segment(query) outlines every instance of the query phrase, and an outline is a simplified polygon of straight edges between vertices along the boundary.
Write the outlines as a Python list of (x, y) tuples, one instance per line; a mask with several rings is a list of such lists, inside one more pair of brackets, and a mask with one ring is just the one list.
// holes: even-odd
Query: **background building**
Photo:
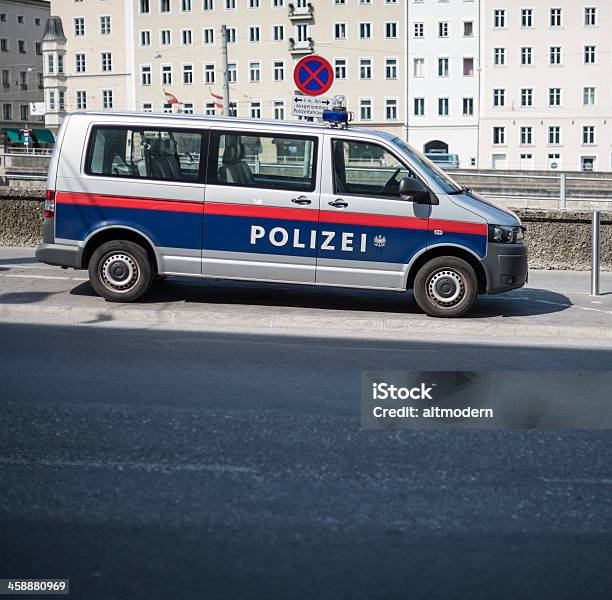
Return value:
[(482, 59), (479, 167), (501, 169), (610, 170), (612, 166), (612, 2), (608, 0), (572, 0), (536, 1), (521, 3), (505, 0), (487, 0), (481, 3), (481, 37)]
[(445, 152), (458, 155), (460, 167), (475, 167), (478, 161), (478, 129), (480, 62), (479, 21), (480, 3), (476, 0), (455, 0), (451, 2), (441, 2), (437, 0), (411, 0), (408, 12), (408, 55), (409, 59), (408, 80), (408, 141), (419, 150), (425, 152)]
[(386, 130), (406, 138), (421, 151), (439, 150), (458, 155), (461, 168), (608, 170), (612, 169), (612, 89), (610, 85), (612, 8), (610, 1), (534, 0), (525, 7), (508, 0), (241, 0), (52, 0), (52, 15), (57, 16), (44, 43), (47, 123), (56, 128), (66, 111), (92, 109), (133, 110), (220, 114), (222, 107), (222, 72), (221, 25), (229, 27), (229, 75), (232, 113), (242, 117), (290, 119), (294, 92), (293, 67), (300, 58), (314, 52), (325, 57), (334, 65), (336, 80), (328, 94), (345, 94), (358, 124)]
[(0, 74), (1, 78), (0, 95), (0, 127), (12, 133), (27, 126), (40, 128), (44, 120), (44, 116), (31, 116), (30, 111), (30, 103), (43, 101), (42, 52), (41, 40), (46, 22), (49, 16), (49, 3), (45, 0), (0, 0)]

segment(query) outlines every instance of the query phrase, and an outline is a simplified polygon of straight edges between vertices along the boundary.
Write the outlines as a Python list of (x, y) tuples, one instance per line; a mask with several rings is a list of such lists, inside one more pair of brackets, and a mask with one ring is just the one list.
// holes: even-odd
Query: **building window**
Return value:
[(190, 29), (183, 29), (181, 33), (181, 37), (182, 45), (184, 46), (193, 44), (192, 43), (192, 30)]
[(596, 46), (592, 45), (588, 45), (584, 47), (584, 60), (585, 64), (596, 64)]
[(171, 85), (172, 83), (172, 65), (166, 64), (167, 65), (162, 65), (161, 69), (161, 73), (162, 85)]
[(470, 77), (474, 76), (474, 59), (472, 58), (463, 58), (463, 76)]
[(506, 28), (506, 9), (495, 9), (493, 12), (493, 28)]
[(78, 18), (74, 18), (74, 35), (77, 36), (84, 36), (85, 34), (85, 19), (82, 17), (76, 17)]
[(397, 79), (398, 73), (398, 59), (394, 58), (386, 58), (385, 61), (385, 79), (392, 80)]
[(192, 9), (192, 0), (182, 0), (181, 3), (181, 10), (184, 12), (190, 12)]
[(230, 27), (228, 28), (227, 29), (227, 39), (228, 43), (236, 43), (236, 28), (234, 27)]
[(273, 102), (274, 112), (274, 118), (278, 120), (284, 120), (285, 116), (285, 105), (284, 101), (280, 100), (276, 100)]
[(424, 23), (414, 23), (414, 37), (417, 38), (424, 38)]
[(360, 80), (368, 80), (372, 79), (372, 59), (368, 58), (361, 58), (360, 61)]
[(165, 46), (171, 45), (171, 30), (169, 29), (163, 29), (161, 30), (160, 31), (160, 41), (161, 45), (167, 45)]
[(414, 58), (413, 61), (413, 74), (415, 78), (421, 78), (425, 76), (425, 58)]
[(493, 106), (496, 107), (504, 107), (505, 105), (505, 89), (494, 89), (493, 92)]
[(18, 40), (18, 51), (20, 54), (24, 54), (26, 53), (26, 49), (25, 40)]
[(77, 110), (86, 110), (87, 108), (87, 102), (86, 91), (82, 90), (78, 90), (77, 92), (76, 90), (76, 106)]
[(182, 69), (183, 75), (183, 84), (188, 85), (193, 84), (193, 65), (191, 64), (185, 64)]
[(444, 37), (442, 38), (448, 37), (449, 30), (449, 26), (448, 22), (439, 22), (438, 25), (438, 37)]
[(160, 12), (163, 13), (169, 13), (171, 10), (171, 5), (170, 0), (160, 0)]
[(521, 66), (529, 66), (533, 64), (533, 49), (530, 47), (521, 47)]
[(590, 172), (594, 171), (595, 157), (589, 156), (587, 157), (581, 157), (581, 170), (584, 171)]
[(260, 27), (258, 26), (252, 26), (250, 27), (249, 28), (249, 42), (259, 42), (260, 40)]
[(10, 70), (7, 69), (3, 69), (1, 74), (2, 80), (2, 87), (6, 89), (10, 88)]
[(588, 126), (583, 126), (582, 143), (585, 145), (595, 145), (595, 126), (587, 125)]
[(101, 68), (102, 72), (108, 72), (112, 71), (112, 54), (109, 52), (105, 52), (101, 53)]
[(284, 25), (274, 25), (273, 28), (273, 41), (283, 41), (285, 37), (284, 32), (285, 34)]
[(143, 30), (141, 31), (140, 32), (140, 45), (144, 47), (146, 46), (150, 46), (151, 44), (151, 32), (148, 30)]
[(394, 39), (398, 37), (398, 26), (397, 22), (386, 22), (385, 25), (385, 37), (389, 39)]
[(38, 56), (41, 56), (42, 54), (42, 43), (40, 42), (36, 42), (35, 45), (35, 51)]
[(594, 106), (596, 103), (596, 87), (583, 87), (583, 106)]
[(28, 120), (29, 112), (29, 107), (26, 103), (26, 105), (20, 105), (20, 120), (22, 121), (26, 121)]
[(365, 99), (361, 98), (360, 101), (360, 120), (372, 120), (372, 99)]
[(253, 101), (252, 103), (251, 101), (250, 112), (250, 117), (253, 118), (257, 118), (257, 119), (261, 118), (261, 102), (257, 101)]
[(187, 102), (183, 104), (183, 111), (181, 111), (185, 114), (193, 114), (194, 110), (193, 107), (193, 103), (187, 103)]
[(521, 127), (520, 130), (520, 144), (523, 145), (531, 145), (532, 143), (532, 127)]
[(283, 7), (284, 3), (284, 0), (273, 0), (272, 5), (273, 3), (273, 8), (278, 8)]
[(549, 48), (549, 55), (550, 65), (560, 65), (561, 63), (561, 47), (555, 46)]
[(86, 71), (86, 55), (83, 53), (77, 53), (79, 54), (75, 54), (75, 69), (76, 73), (85, 73)]
[(438, 61), (438, 77), (448, 77), (449, 75), (449, 59), (447, 58), (439, 58)]
[(438, 115), (441, 116), (448, 116), (449, 114), (449, 98), (439, 98), (438, 101)]
[(585, 7), (584, 12), (584, 22), (585, 26), (597, 26), (597, 7)]
[(140, 13), (142, 14), (146, 14), (150, 13), (150, 0), (140, 0)]
[(398, 116), (397, 105), (398, 102), (397, 99), (386, 99), (385, 106), (385, 114), (386, 120), (397, 120)]
[(425, 98), (414, 98), (414, 115), (417, 116), (424, 116), (425, 114)]
[[(213, 11), (214, 9), (214, 0), (203, 0), (203, 11)], [(214, 110), (213, 113), (214, 115)]]
[(152, 81), (151, 79), (151, 75), (152, 69), (150, 65), (141, 65), (141, 85), (146, 86), (150, 86)]
[(493, 144), (496, 145), (504, 145), (505, 143), (505, 127), (501, 126), (503, 127), (493, 127)]
[(474, 112), (474, 99), (471, 97), (466, 97), (468, 98), (463, 98), (463, 115), (466, 116), (473, 116)]
[(334, 26), (334, 38), (338, 40), (345, 40), (346, 38), (346, 23), (335, 23)]
[(371, 23), (360, 23), (359, 25), (360, 39), (369, 39), (373, 36), (371, 36), (371, 31), (372, 27)]
[(557, 107), (561, 106), (561, 88), (549, 88), (549, 107)]
[(465, 21), (463, 24), (463, 36), (466, 37), (473, 37), (474, 33), (473, 21)]
[(53, 54), (48, 54), (47, 57), (47, 73), (52, 74), (55, 72), (55, 55)]
[(50, 90), (49, 89), (47, 98), (48, 106), (48, 110), (51, 111), (55, 111), (56, 109), (56, 103), (55, 90)]
[(112, 109), (113, 107), (113, 91), (111, 90), (104, 90), (102, 91), (102, 95), (103, 103), (102, 101), (103, 109)]
[(521, 91), (521, 107), (533, 107), (533, 88), (522, 88)]
[(3, 118), (6, 122), (12, 120), (12, 104), (8, 103), (4, 103), (6, 104), (3, 104)]
[(213, 102), (207, 102), (205, 103), (205, 107), (204, 114), (207, 116), (214, 116), (215, 114), (215, 103)]
[(228, 82), (231, 83), (236, 83), (237, 81), (237, 64), (235, 63), (228, 63)]
[(499, 48), (494, 48), (494, 65), (497, 66), (504, 66), (506, 63), (505, 59), (506, 57), (505, 48), (501, 48), (497, 47)]
[(1, 38), (0, 41), (0, 51), (4, 52), (8, 52), (9, 50), (8, 39), (6, 38)]
[(109, 16), (101, 16), (100, 19), (100, 33), (103, 35), (107, 35), (111, 34), (111, 17)]
[(562, 8), (550, 8), (550, 27), (562, 27)]
[(260, 82), (261, 78), (261, 65), (259, 61), (249, 62), (249, 82)]
[(236, 8), (236, 0), (225, 0), (225, 9), (228, 10), (235, 10)]
[(347, 73), (347, 60), (344, 58), (336, 58), (334, 66), (335, 74), (335, 79), (346, 79)]
[(284, 81), (285, 77), (285, 65), (284, 61), (273, 61), (273, 77), (274, 81), (279, 82)]
[(206, 84), (215, 84), (216, 80), (216, 68), (214, 63), (206, 63), (204, 66), (204, 80)]
[(561, 142), (561, 126), (549, 126), (548, 131), (548, 141), (549, 145), (559, 145)]
[(260, 7), (260, 0), (249, 0), (249, 8), (251, 9), (255, 9)]
[(204, 28), (203, 31), (203, 44), (214, 44), (215, 38), (215, 33), (213, 28)]
[(525, 28), (529, 28), (533, 27), (533, 9), (521, 9), (521, 27)]

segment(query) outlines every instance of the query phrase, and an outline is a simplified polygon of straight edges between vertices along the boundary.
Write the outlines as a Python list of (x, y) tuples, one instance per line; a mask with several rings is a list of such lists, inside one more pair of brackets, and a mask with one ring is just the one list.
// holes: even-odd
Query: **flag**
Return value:
[(163, 92), (166, 98), (166, 102), (170, 104), (182, 104), (177, 98), (176, 96), (168, 92), (164, 89)]
[[(213, 98), (217, 99), (218, 100), (223, 100), (223, 96), (216, 94), (209, 88), (209, 92)], [(222, 109), (224, 108), (224, 104), (222, 103), (216, 102), (214, 103), (216, 107)]]

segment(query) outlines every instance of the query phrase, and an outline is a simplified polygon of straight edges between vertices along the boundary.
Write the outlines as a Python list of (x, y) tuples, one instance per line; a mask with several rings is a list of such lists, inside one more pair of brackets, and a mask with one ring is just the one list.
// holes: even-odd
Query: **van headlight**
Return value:
[(496, 243), (503, 243), (512, 244), (521, 242), (524, 238), (524, 232), (525, 228), (521, 226), (490, 225), (488, 227), (488, 241)]

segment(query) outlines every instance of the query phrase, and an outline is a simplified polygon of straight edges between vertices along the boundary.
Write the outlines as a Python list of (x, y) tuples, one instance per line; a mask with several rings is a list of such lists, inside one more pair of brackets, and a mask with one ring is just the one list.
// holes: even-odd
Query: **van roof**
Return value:
[(136, 118), (140, 120), (190, 122), (196, 122), (207, 123), (215, 126), (226, 125), (251, 127), (255, 125), (267, 128), (287, 130), (289, 128), (315, 132), (330, 131), (340, 134), (344, 132), (356, 133), (362, 135), (387, 139), (393, 139), (398, 136), (387, 132), (371, 129), (350, 127), (346, 129), (340, 128), (332, 128), (328, 124), (299, 121), (273, 120), (243, 118), (184, 114), (170, 114), (164, 113), (128, 111), (124, 112), (106, 111), (80, 111), (69, 114), (73, 117), (101, 117), (105, 120), (112, 120), (112, 118)]

